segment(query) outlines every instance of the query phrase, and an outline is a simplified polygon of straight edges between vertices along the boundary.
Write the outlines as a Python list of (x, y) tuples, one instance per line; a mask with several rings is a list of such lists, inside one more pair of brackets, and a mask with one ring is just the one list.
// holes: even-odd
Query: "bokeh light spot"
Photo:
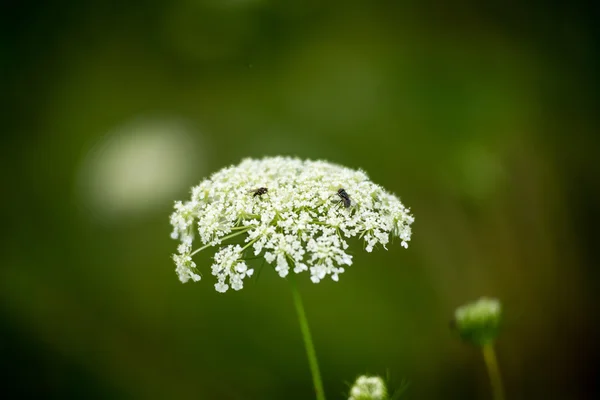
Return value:
[(170, 200), (175, 193), (199, 172), (203, 159), (198, 141), (199, 136), (188, 124), (181, 120), (170, 118), (147, 118), (137, 118), (122, 125), (110, 132), (94, 146), (86, 156), (81, 166), (78, 182), (78, 192), (85, 207), (94, 215), (104, 219), (112, 219), (143, 214), (151, 211)]

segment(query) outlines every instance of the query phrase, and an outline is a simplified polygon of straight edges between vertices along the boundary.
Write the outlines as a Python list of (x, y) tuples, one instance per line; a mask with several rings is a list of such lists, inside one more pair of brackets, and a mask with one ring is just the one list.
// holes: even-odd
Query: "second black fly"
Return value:
[(340, 200), (343, 204), (345, 208), (349, 208), (351, 204), (351, 201), (349, 196), (345, 190), (346, 189), (340, 188), (337, 192), (337, 194), (340, 198), (342, 200)]
[(267, 193), (268, 191), (268, 189), (264, 187), (261, 187), (253, 191), (253, 197), (260, 196), (261, 196)]

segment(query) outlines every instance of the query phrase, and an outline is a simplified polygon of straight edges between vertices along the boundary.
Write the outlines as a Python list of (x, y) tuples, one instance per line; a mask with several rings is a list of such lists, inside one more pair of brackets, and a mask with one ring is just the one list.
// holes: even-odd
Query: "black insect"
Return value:
[(345, 208), (349, 208), (351, 204), (351, 201), (349, 196), (345, 190), (346, 189), (340, 188), (337, 192), (337, 194), (340, 198), (342, 200), (340, 200), (343, 204)]
[(260, 196), (267, 193), (268, 191), (268, 189), (264, 187), (261, 187), (253, 191), (253, 197)]

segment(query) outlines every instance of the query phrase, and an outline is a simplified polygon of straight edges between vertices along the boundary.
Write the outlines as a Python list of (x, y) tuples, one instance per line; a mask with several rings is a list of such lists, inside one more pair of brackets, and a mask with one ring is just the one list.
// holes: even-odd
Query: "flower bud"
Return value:
[(453, 324), (461, 337), (465, 341), (478, 346), (481, 346), (492, 343), (498, 335), (501, 319), (501, 305), (499, 300), (490, 298), (483, 297), (476, 301), (462, 306), (456, 309)]
[(364, 375), (357, 378), (350, 391), (350, 395), (349, 400), (383, 400), (388, 399), (387, 389), (383, 379), (377, 376), (366, 376)]

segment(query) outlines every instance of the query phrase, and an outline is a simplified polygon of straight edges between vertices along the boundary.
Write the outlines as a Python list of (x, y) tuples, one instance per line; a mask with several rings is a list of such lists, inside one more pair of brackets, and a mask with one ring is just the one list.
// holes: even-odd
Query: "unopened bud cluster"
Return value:
[(365, 375), (358, 377), (354, 384), (350, 390), (350, 395), (349, 400), (384, 400), (388, 399), (387, 389), (383, 379), (377, 376), (368, 376)]
[(501, 322), (501, 303), (496, 299), (483, 297), (476, 301), (462, 306), (456, 309), (454, 320), (455, 327), (463, 340), (475, 345), (482, 346), (493, 342), (498, 335)]

